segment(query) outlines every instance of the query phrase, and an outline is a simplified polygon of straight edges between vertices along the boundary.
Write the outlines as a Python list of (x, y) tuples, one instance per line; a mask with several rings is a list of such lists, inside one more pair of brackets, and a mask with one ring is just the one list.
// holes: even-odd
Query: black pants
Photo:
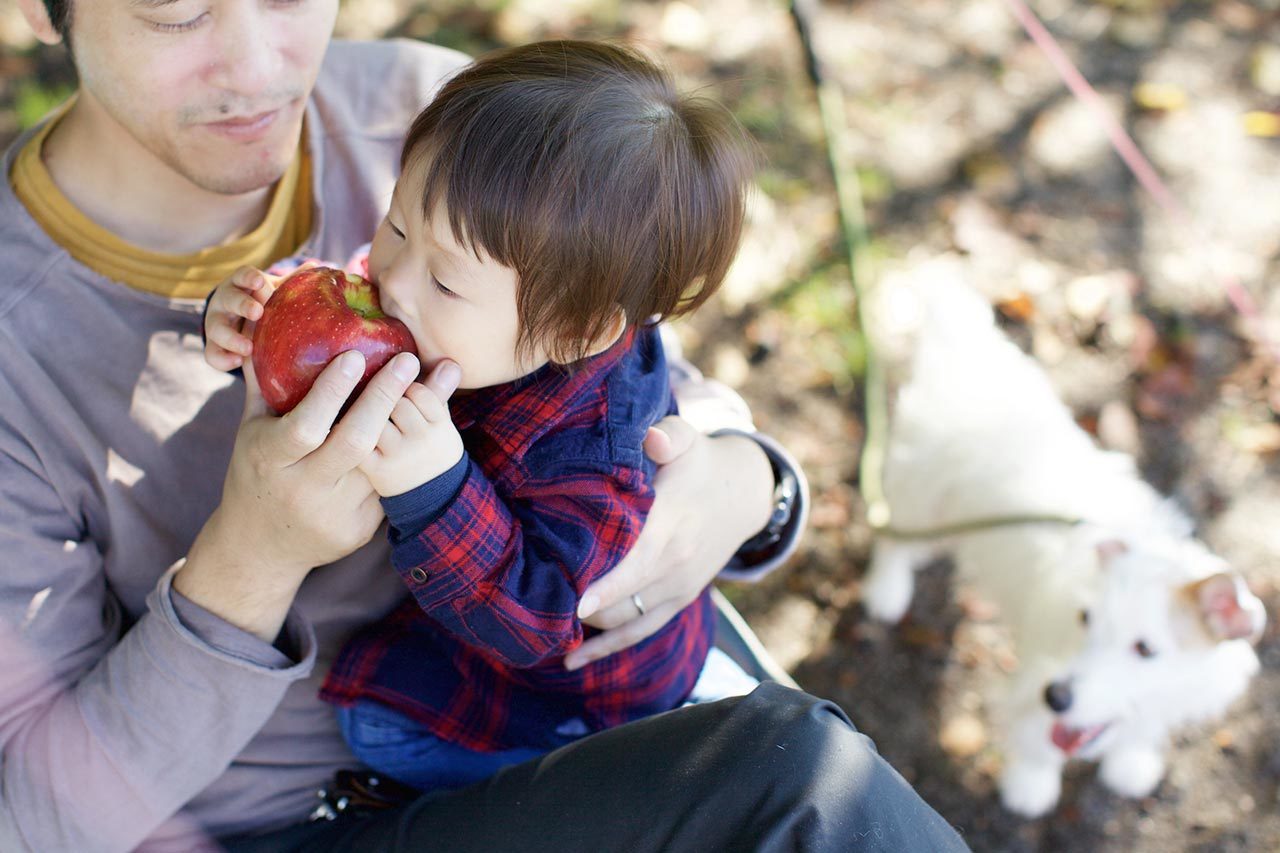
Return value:
[(232, 853), (295, 851), (429, 851), (456, 853), (643, 851), (967, 851), (958, 834), (879, 756), (870, 740), (856, 731), (838, 706), (774, 683), (765, 683), (748, 696), (684, 708), (594, 735), (524, 764), (506, 768), (489, 780), (458, 791), (426, 795), (408, 806), (364, 818), (340, 817), (337, 821), (303, 825), (262, 836), (225, 842)]

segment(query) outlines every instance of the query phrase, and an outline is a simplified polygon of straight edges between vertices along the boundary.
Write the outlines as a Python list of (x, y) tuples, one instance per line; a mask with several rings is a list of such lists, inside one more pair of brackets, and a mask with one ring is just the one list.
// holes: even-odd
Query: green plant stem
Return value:
[(868, 251), (870, 241), (859, 178), (844, 141), (847, 123), (842, 92), (826, 78), (811, 40), (812, 0), (792, 0), (791, 11), (805, 54), (807, 70), (816, 90), (829, 163), (835, 184), (842, 234), (848, 256), (849, 272), (854, 291), (857, 326), (862, 337), (865, 359), (863, 403), (865, 435), (859, 465), (859, 484), (866, 505), (868, 522), (875, 528), (887, 526), (890, 520), (889, 506), (883, 491), (882, 475), (885, 459), (888, 402), (883, 368), (869, 335), (871, 293), (874, 274)]

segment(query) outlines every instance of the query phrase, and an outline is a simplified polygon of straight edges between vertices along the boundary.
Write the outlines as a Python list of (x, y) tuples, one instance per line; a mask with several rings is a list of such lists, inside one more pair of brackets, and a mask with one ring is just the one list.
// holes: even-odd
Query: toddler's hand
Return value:
[(375, 450), (359, 466), (380, 496), (389, 497), (407, 492), (441, 475), (457, 464), (463, 453), (462, 439), (452, 421), (445, 401), (457, 383), (457, 366), (449, 361), (435, 368), (428, 383), (433, 387), (417, 382), (410, 385), (405, 394), (397, 403), (388, 422), (384, 427)]
[(245, 266), (239, 269), (217, 287), (211, 297), (205, 317), (205, 358), (210, 365), (219, 370), (228, 371), (241, 367), (252, 351), (252, 343), (245, 326), (261, 318), (264, 306), (276, 287), (279, 280), (255, 268)]

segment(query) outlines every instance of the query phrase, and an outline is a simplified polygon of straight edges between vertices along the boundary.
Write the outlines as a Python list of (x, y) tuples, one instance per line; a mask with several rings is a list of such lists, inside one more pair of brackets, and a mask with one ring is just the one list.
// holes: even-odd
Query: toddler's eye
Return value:
[(1155, 656), (1156, 652), (1142, 639), (1136, 641), (1133, 647), (1135, 653), (1144, 658), (1150, 658)]
[(457, 297), (456, 293), (450, 289), (437, 279), (435, 279), (435, 285), (438, 291), (443, 295), (449, 297)]
[(400, 239), (404, 239), (405, 237), (404, 233), (387, 218), (387, 224), (390, 229), (396, 237)]

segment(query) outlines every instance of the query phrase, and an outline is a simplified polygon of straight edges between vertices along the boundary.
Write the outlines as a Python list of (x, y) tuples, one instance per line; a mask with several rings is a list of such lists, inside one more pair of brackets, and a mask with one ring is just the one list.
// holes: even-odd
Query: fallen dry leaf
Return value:
[(1006, 318), (1020, 323), (1026, 323), (1034, 317), (1036, 312), (1035, 304), (1027, 294), (1019, 292), (1014, 296), (998, 301), (994, 307)]
[(952, 718), (943, 725), (939, 735), (939, 744), (948, 755), (958, 758), (967, 758), (975, 755), (983, 749), (987, 742), (987, 733), (984, 723), (974, 715), (965, 714)]
[(932, 650), (941, 649), (946, 643), (946, 638), (942, 631), (925, 625), (913, 623), (904, 626), (901, 631), (902, 640), (909, 645)]
[(1164, 83), (1144, 82), (1134, 86), (1132, 96), (1135, 104), (1143, 110), (1163, 112), (1168, 112), (1182, 109), (1187, 105), (1188, 99), (1185, 91), (1177, 85)]
[(1280, 451), (1280, 424), (1274, 423), (1259, 423), (1243, 425), (1231, 435), (1232, 442), (1243, 451), (1256, 455), (1267, 455)]
[(1250, 136), (1256, 137), (1271, 138), (1280, 136), (1280, 114), (1261, 111), (1252, 111), (1245, 114), (1243, 118), (1243, 125), (1245, 133)]

